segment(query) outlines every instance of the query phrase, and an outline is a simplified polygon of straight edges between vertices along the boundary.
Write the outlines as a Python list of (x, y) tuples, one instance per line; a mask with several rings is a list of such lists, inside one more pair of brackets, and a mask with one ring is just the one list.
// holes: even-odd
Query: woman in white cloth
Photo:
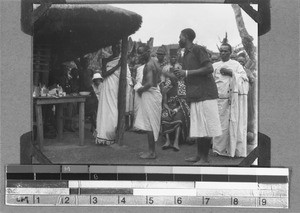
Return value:
[[(120, 48), (119, 44), (112, 46), (112, 50), (113, 54), (109, 57), (102, 60), (102, 73), (103, 81), (99, 87), (99, 101), (97, 115), (97, 136), (95, 142), (100, 145), (110, 145), (115, 142), (117, 125), (118, 121), (118, 100), (119, 78), (121, 69), (120, 66), (121, 62), (120, 57)], [(130, 84), (131, 78), (128, 66), (127, 69), (127, 83)], [(128, 98), (128, 94), (126, 97)]]

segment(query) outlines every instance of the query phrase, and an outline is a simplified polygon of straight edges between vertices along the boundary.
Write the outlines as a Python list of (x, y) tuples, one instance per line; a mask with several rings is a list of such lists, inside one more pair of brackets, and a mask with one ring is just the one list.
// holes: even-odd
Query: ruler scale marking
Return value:
[(18, 165), (6, 166), (6, 204), (18, 206), (88, 206), (148, 206), (205, 207), (270, 208), (288, 208), (289, 192), (289, 170), (285, 168), (273, 168), (195, 167), (189, 166), (185, 167), (159, 166), (123, 166), (71, 165), (49, 165), (45, 168), (41, 165), (29, 165), (24, 166)]

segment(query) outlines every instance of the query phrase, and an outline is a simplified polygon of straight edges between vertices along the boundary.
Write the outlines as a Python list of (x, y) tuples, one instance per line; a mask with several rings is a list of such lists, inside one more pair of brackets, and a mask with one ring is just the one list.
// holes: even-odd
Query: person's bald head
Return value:
[(179, 42), (179, 46), (182, 48), (187, 47), (185, 46), (189, 43), (192, 43), (194, 40), (196, 36), (196, 34), (193, 29), (189, 28), (187, 28), (182, 30), (179, 38), (180, 39)]
[(189, 28), (187, 28), (183, 30), (182, 29), (181, 34), (186, 37), (189, 41), (193, 42), (194, 38), (195, 40), (196, 35), (193, 29)]

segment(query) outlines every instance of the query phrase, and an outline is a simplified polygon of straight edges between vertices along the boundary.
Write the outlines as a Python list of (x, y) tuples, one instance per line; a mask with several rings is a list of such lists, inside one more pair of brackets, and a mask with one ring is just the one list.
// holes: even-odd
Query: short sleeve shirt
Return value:
[[(196, 102), (208, 100), (217, 99), (218, 97), (218, 92), (217, 87), (212, 74), (208, 74), (206, 75), (190, 76), (188, 75), (186, 79), (186, 97), (188, 102)], [(204, 47), (194, 44), (191, 48), (186, 50), (182, 59), (182, 64), (183, 70), (193, 70), (198, 69), (206, 65), (206, 63), (210, 62), (207, 51)]]

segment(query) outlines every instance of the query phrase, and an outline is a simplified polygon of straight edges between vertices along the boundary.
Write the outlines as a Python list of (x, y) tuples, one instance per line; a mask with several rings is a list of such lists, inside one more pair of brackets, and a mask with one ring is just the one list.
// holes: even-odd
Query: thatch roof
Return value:
[(103, 47), (111, 45), (125, 36), (128, 36), (134, 33), (140, 28), (142, 21), (142, 17), (136, 13), (122, 9), (107, 5), (96, 5), (74, 4), (70, 5), (62, 4), (60, 5), (52, 5), (46, 13), (35, 22), (33, 30), (34, 35), (34, 43), (40, 43), (49, 44), (61, 50), (67, 51), (68, 59), (76, 58), (85, 54), (96, 51)]

